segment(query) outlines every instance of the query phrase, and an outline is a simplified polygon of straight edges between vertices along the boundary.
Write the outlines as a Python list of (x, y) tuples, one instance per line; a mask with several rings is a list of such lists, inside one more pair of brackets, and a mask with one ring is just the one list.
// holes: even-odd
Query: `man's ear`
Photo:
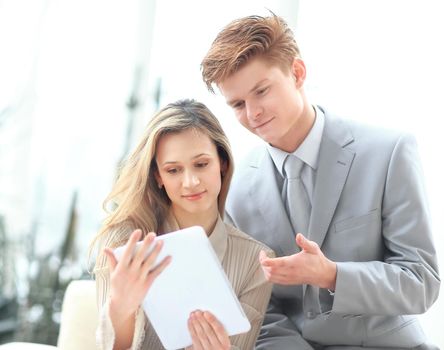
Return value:
[(302, 87), (305, 81), (306, 75), (306, 69), (305, 64), (302, 59), (296, 57), (293, 61), (291, 68), (291, 72), (295, 79), (296, 85), (297, 89), (298, 88)]

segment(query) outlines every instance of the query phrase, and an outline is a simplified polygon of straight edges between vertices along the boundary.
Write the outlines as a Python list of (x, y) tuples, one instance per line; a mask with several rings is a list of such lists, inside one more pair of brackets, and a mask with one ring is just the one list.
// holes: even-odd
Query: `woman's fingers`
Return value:
[(207, 345), (209, 349), (217, 349), (220, 347), (220, 343), (218, 338), (212, 326), (204, 316), (204, 312), (197, 312), (197, 319), (204, 336), (204, 341), (205, 345)]
[[(198, 349), (210, 349), (210, 342), (204, 329), (200, 320), (200, 314), (199, 316), (200, 311), (196, 311), (190, 314), (191, 324), (195, 337), (192, 336), (193, 342), (193, 346), (197, 348)], [(195, 344), (195, 339), (197, 340)]]
[(111, 273), (113, 272), (117, 264), (117, 260), (112, 250), (108, 248), (105, 248), (103, 252), (104, 252), (107, 257), (107, 262), (109, 269)]
[(188, 323), (191, 337), (193, 341), (193, 347), (201, 349), (230, 349), (230, 340), (222, 324), (209, 312), (196, 311), (191, 314)]
[(141, 276), (146, 276), (152, 270), (158, 256), (159, 255), (164, 243), (162, 240), (159, 240), (154, 243), (152, 251), (149, 254), (142, 263)]
[(148, 251), (150, 247), (156, 236), (155, 233), (151, 232), (146, 235), (141, 244), (138, 248), (131, 263), (132, 264), (136, 266), (138, 266), (142, 265), (146, 257)]
[(122, 264), (128, 266), (131, 262), (136, 244), (140, 238), (142, 233), (141, 229), (137, 229), (131, 234), (125, 249), (120, 260)]
[[(126, 310), (135, 311), (142, 303), (153, 282), (171, 261), (171, 257), (159, 259), (159, 254), (160, 250), (163, 245), (163, 241), (159, 240), (160, 243), (155, 242), (155, 233), (148, 234), (141, 242), (138, 242), (142, 234), (141, 230), (136, 230), (131, 235), (118, 262), (112, 249), (108, 248), (104, 251), (110, 271), (110, 294), (122, 310)], [(156, 260), (162, 260), (158, 265)], [(148, 255), (151, 248), (152, 250)]]
[[(135, 248), (142, 234), (142, 230), (138, 229), (131, 234), (123, 254), (120, 260), (122, 264), (123, 264), (137, 270), (142, 266), (145, 268), (140, 272), (147, 274), (149, 270), (157, 257), (160, 251), (162, 245), (161, 241), (154, 243), (154, 249), (152, 246), (156, 236), (155, 232), (150, 232), (143, 240), (137, 248)], [(152, 248), (152, 252), (149, 254), (146, 253)], [(148, 261), (148, 266), (146, 264)]]
[(229, 345), (229, 339), (224, 327), (223, 326), (211, 312), (205, 311), (203, 314), (203, 316), (211, 327), (214, 334), (217, 339), (217, 344), (221, 344), (221, 345), (225, 346)]
[(200, 341), (200, 339), (195, 328), (195, 321), (193, 318), (193, 313), (191, 313), (189, 318), (188, 321), (188, 327), (192, 341), (192, 347), (190, 347), (194, 350), (200, 350), (202, 349), (202, 345)]
[[(141, 236), (142, 231), (138, 229), (131, 234), (122, 256), (118, 262), (111, 249), (108, 248), (104, 251), (108, 258), (110, 271), (114, 271), (115, 267), (119, 263), (123, 269), (128, 269), (128, 272), (131, 271), (144, 280), (148, 277), (151, 277), (150, 280), (154, 280), (166, 267), (171, 262), (171, 257), (165, 257), (154, 269), (153, 267), (159, 255), (164, 243), (162, 240), (155, 242), (156, 235), (154, 232), (150, 232), (143, 240), (137, 248), (136, 247), (137, 243)], [(147, 253), (151, 248), (151, 253)]]
[(172, 258), (171, 256), (167, 256), (153, 269), (151, 271), (147, 272), (147, 277), (149, 281), (149, 283), (152, 283), (169, 264), (171, 262)]

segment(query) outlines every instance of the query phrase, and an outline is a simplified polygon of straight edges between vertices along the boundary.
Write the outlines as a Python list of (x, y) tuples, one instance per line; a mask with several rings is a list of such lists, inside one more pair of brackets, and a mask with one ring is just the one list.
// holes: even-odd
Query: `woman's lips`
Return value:
[(196, 193), (183, 195), (183, 197), (189, 200), (197, 200), (201, 198), (204, 194), (207, 191), (201, 191), (203, 192), (198, 192)]

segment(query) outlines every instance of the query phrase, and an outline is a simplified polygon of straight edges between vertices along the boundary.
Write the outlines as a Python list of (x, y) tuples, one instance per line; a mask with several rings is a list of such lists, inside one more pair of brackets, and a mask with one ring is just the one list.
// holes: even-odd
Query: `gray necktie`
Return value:
[(311, 208), (306, 189), (301, 178), (301, 171), (304, 164), (300, 159), (292, 155), (288, 155), (285, 161), (284, 166), (285, 175), (287, 180), (287, 208), (294, 231), (295, 234), (300, 232), (307, 236), (307, 233)]

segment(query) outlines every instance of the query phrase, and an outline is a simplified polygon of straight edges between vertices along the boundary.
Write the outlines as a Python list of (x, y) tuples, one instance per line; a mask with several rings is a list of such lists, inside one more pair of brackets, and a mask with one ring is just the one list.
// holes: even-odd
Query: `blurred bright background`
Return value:
[[(285, 18), (294, 31), (308, 69), (307, 91), (311, 101), (356, 119), (414, 133), (419, 143), (432, 214), (434, 233), (441, 269), (444, 265), (443, 211), (444, 183), (442, 122), (444, 115), (441, 105), (444, 97), (443, 2), (438, 0), (327, 0), (233, 1), (128, 0), (124, 1), (84, 0), (0, 0), (0, 344), (14, 339), (55, 344), (64, 289), (71, 279), (87, 279), (87, 248), (103, 217), (101, 204), (110, 189), (119, 162), (134, 144), (154, 111), (165, 104), (183, 98), (194, 98), (207, 104), (220, 119), (231, 141), (236, 161), (260, 141), (242, 129), (220, 95), (211, 95), (202, 83), (199, 64), (216, 34), (232, 19), (249, 14), (266, 15), (268, 9)], [(444, 348), (444, 338), (440, 318), (444, 313), (444, 295), (420, 320), (431, 341)]]

